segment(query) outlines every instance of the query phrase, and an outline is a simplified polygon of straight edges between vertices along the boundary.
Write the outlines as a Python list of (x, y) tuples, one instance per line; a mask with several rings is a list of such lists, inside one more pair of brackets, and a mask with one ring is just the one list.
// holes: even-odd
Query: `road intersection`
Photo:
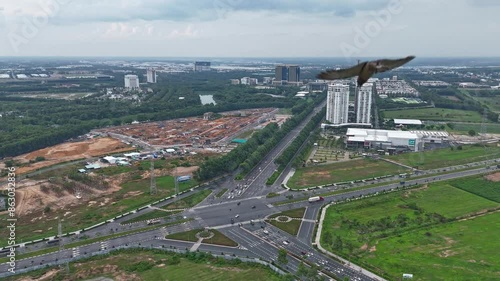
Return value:
[[(165, 235), (197, 229), (217, 229), (231, 239), (238, 243), (239, 247), (227, 247), (201, 243), (197, 250), (211, 253), (247, 258), (256, 258), (277, 264), (278, 250), (284, 248), (288, 253), (288, 263), (279, 267), (292, 273), (296, 273), (301, 262), (311, 265), (316, 265), (323, 274), (339, 278), (348, 277), (352, 280), (384, 280), (376, 275), (362, 273), (343, 263), (322, 254), (313, 247), (312, 242), (319, 212), (324, 203), (335, 202), (402, 188), (401, 182), (389, 183), (371, 188), (371, 182), (362, 182), (350, 187), (355, 187), (364, 185), (368, 188), (357, 190), (345, 189), (343, 193), (326, 196), (324, 202), (309, 203), (306, 197), (314, 195), (317, 191), (300, 192), (308, 194), (300, 194), (289, 191), (284, 192), (281, 183), (287, 174), (287, 168), (274, 185), (266, 186), (266, 181), (274, 172), (279, 167), (273, 162), (300, 132), (314, 114), (321, 109), (321, 105), (290, 133), (241, 181), (235, 181), (233, 174), (199, 188), (213, 190), (212, 195), (196, 206), (169, 217), (160, 220), (161, 224), (176, 222), (176, 217), (191, 221), (146, 230), (140, 233), (126, 234), (126, 232), (149, 227), (145, 221), (124, 225), (120, 223), (154, 210), (154, 208), (145, 208), (134, 213), (117, 219), (81, 233), (63, 237), (64, 245), (79, 241), (83, 234), (89, 239), (115, 234), (124, 233), (124, 235), (84, 245), (16, 261), (17, 271), (35, 269), (41, 266), (71, 261), (125, 247), (138, 247), (159, 248), (167, 250), (185, 251), (191, 249), (195, 242), (189, 242), (164, 239)], [(302, 207), (306, 208), (297, 236), (293, 236), (269, 224), (264, 220), (270, 215), (284, 211)], [(406, 179), (404, 186), (409, 186), (491, 172), (497, 169), (497, 165), (466, 170), (449, 169), (448, 174), (424, 174), (418, 179)], [(47, 248), (47, 244), (43, 241), (17, 248), (19, 254)], [(287, 194), (293, 194), (296, 199), (302, 197), (305, 201), (292, 202), (284, 205), (277, 205)], [(161, 207), (174, 201), (192, 194), (195, 190), (157, 204), (152, 207)], [(7, 262), (0, 265), (0, 277), (9, 276)], [(227, 188), (227, 192), (219, 198), (215, 198), (214, 193)], [(270, 192), (283, 193), (279, 196), (270, 199), (265, 196)], [(338, 187), (331, 187), (320, 190), (324, 192), (337, 189)]]

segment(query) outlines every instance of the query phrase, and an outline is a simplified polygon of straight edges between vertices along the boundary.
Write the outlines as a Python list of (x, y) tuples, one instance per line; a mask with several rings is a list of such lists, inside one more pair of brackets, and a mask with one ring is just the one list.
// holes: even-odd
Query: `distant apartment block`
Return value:
[(202, 61), (198, 61), (194, 63), (194, 69), (192, 69), (196, 72), (206, 71), (210, 71), (211, 69), (211, 63), (209, 62)]
[(316, 91), (321, 92), (327, 90), (328, 90), (328, 83), (326, 82), (310, 82), (306, 85), (306, 89), (311, 92), (315, 92)]
[(239, 85), (240, 84), (240, 80), (238, 79), (230, 79), (231, 86), (232, 85)]
[(340, 84), (328, 85), (327, 107), (326, 120), (330, 122), (335, 125), (341, 124), (348, 123), (349, 97), (349, 86), (344, 85)]
[(285, 84), (290, 83), (294, 84), (299, 84), (300, 80), (300, 67), (297, 65), (277, 65), (275, 68), (275, 84)]
[(270, 84), (272, 83), (273, 79), (272, 77), (263, 77), (263, 84)]
[(258, 81), (256, 78), (244, 77), (242, 78), (241, 79), (241, 84), (244, 85), (257, 85)]
[(430, 87), (446, 87), (450, 86), (450, 84), (446, 82), (442, 81), (421, 80), (419, 81), (413, 80), (413, 84), (414, 82), (417, 86)]
[(365, 124), (371, 124), (371, 113), (372, 99), (374, 84), (370, 83), (365, 83), (361, 88), (357, 88), (356, 99), (356, 106), (355, 104), (356, 112), (356, 123)]
[(150, 83), (157, 83), (157, 77), (156, 70), (154, 69), (148, 69), (147, 72), (147, 82)]
[(124, 80), (124, 82), (125, 88), (130, 89), (139, 89), (139, 79), (137, 75), (125, 75)]
[(418, 91), (412, 87), (403, 80), (398, 80), (394, 81), (394, 80), (385, 79), (383, 80), (378, 80), (375, 85), (376, 85), (376, 91), (378, 95), (386, 95), (390, 97), (418, 97), (419, 95)]

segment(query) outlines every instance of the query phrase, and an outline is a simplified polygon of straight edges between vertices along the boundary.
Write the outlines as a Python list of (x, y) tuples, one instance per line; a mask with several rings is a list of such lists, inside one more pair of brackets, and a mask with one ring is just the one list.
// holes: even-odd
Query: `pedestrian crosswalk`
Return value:
[(102, 241), (100, 244), (100, 250), (106, 250), (108, 246), (108, 242), (106, 241)]
[(164, 227), (160, 228), (160, 230), (161, 235), (162, 236), (158, 237), (158, 239), (162, 239), (166, 236), (169, 235), (169, 232), (166, 227)]
[(281, 243), (286, 240), (286, 237), (279, 233), (274, 231), (270, 231), (263, 229), (260, 229), (253, 231), (253, 234), (260, 238), (268, 241), (272, 241), (277, 243)]
[(77, 248), (73, 248), (72, 253), (72, 257), (76, 257), (80, 255), (80, 251), (78, 246)]

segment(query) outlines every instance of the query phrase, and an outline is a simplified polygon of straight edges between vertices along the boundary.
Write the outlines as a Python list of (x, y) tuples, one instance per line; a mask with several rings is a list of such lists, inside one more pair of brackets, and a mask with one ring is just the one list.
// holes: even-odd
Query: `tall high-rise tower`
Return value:
[(373, 83), (366, 83), (361, 87), (356, 87), (356, 123), (371, 124), (371, 115), (372, 97), (373, 93), (374, 85)]
[(348, 123), (349, 96), (349, 86), (340, 84), (328, 85), (327, 107), (326, 120), (330, 122), (335, 125), (346, 123)]
[(147, 70), (147, 82), (150, 83), (156, 83), (157, 81), (157, 77), (156, 70), (151, 68)]
[(300, 82), (300, 66), (296, 65), (277, 65), (275, 68), (275, 81), (280, 81), (295, 82)]
[(300, 67), (297, 65), (289, 65), (288, 68), (288, 81), (291, 82), (300, 82)]

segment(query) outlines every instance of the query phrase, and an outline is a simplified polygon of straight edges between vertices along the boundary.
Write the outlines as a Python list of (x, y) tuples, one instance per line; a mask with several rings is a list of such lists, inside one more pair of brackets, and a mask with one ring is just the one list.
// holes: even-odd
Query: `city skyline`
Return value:
[[(351, 58), (387, 56), (394, 57), (413, 54), (419, 57), (495, 57), (499, 39), (493, 36), (500, 25), (494, 20), (500, 9), (500, 3), (493, 1), (466, 0), (456, 1), (450, 6), (448, 1), (411, 0), (347, 1), (309, 1), (298, 3), (287, 1), (234, 1), (225, 0), (184, 2), (171, 0), (137, 1), (94, 1), (85, 3), (65, 0), (50, 0), (42, 2), (28, 0), (21, 3), (9, 2), (0, 4), (0, 56), (77, 56), (104, 57), (108, 56), (141, 57), (347, 57)], [(464, 36), (449, 36), (458, 30)], [(144, 53), (143, 44), (148, 44), (148, 52)]]

